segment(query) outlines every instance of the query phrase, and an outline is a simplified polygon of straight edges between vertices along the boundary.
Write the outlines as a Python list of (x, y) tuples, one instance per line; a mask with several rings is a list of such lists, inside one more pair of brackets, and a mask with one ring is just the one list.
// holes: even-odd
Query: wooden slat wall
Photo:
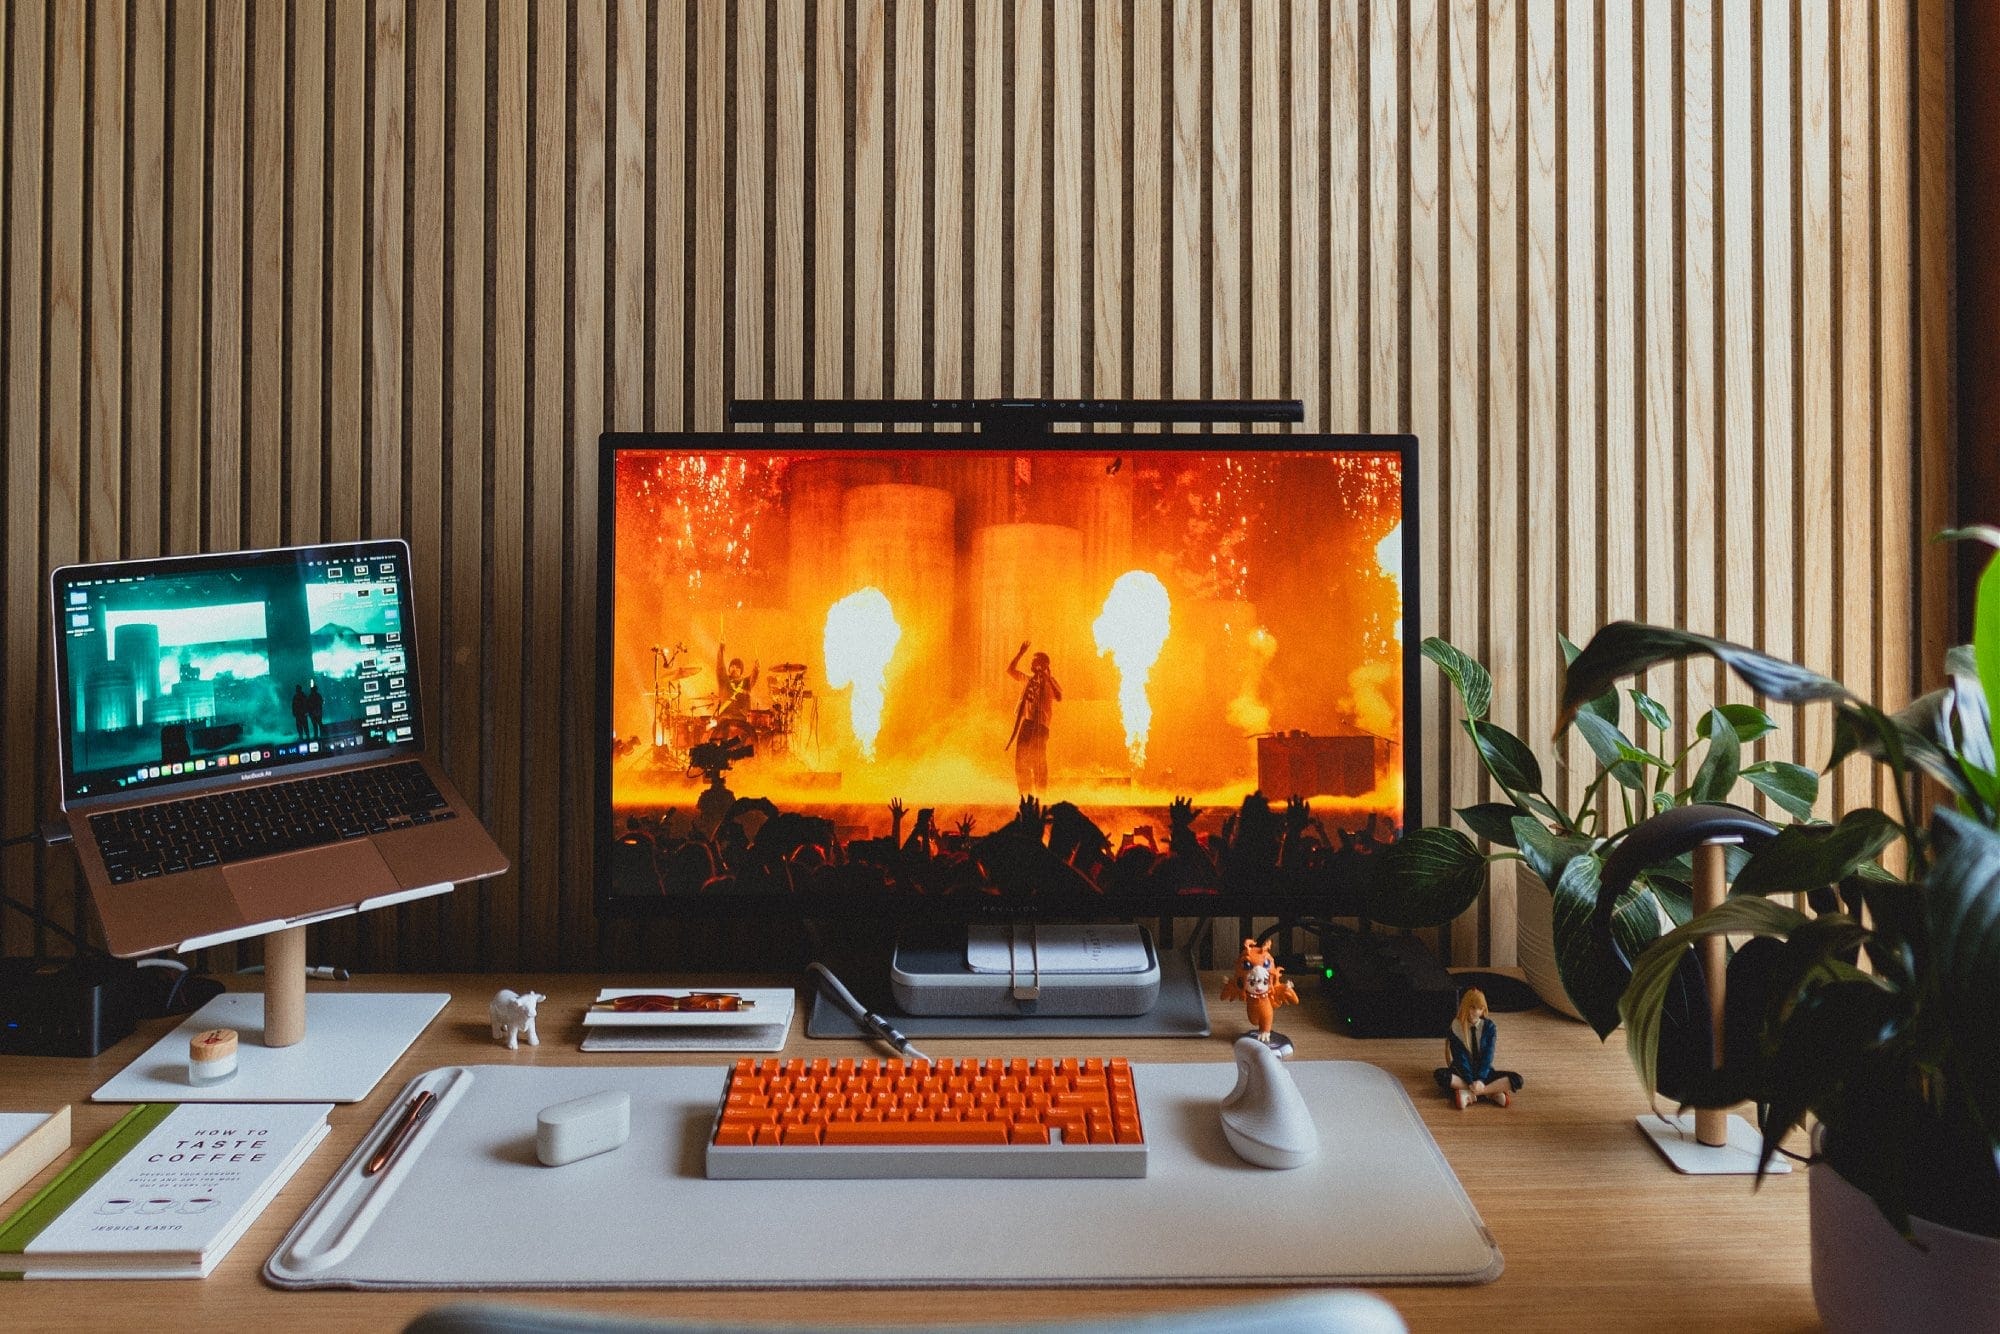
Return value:
[[(1278, 394), (1303, 398), (1313, 428), (1415, 430), (1423, 440), (1425, 622), (1493, 665), (1498, 719), (1546, 734), (1559, 659), (1552, 636), (1633, 614), (1763, 643), (1896, 704), (1935, 663), (1951, 622), (1945, 565), (1922, 542), (1950, 513), (1947, 0), (833, 0), (591, 6), (487, 0), (56, 0), (7, 6), (0, 120), (0, 355), (6, 375), (0, 734), (8, 834), (52, 808), (45, 569), (69, 559), (402, 533), (416, 548), (426, 709), (440, 752), (516, 862), (507, 878), (323, 934), (314, 952), (364, 966), (556, 966), (595, 958), (589, 856), (595, 438), (602, 428), (717, 427), (730, 394)], [(1427, 818), (1479, 797), (1478, 772), (1426, 676)], [(7, 889), (75, 929), (88, 922), (64, 858), (14, 851), (1, 864)], [(1456, 957), (1512, 962), (1512, 892), (1501, 889), (1446, 935)], [(1677, 715), (1736, 691), (1694, 668), (1652, 681)], [(1767, 754), (1822, 756), (1827, 729), (1790, 720)], [(0, 940), (10, 953), (58, 943), (9, 913)], [(1839, 776), (1845, 799), (1873, 795), (1860, 767)]]

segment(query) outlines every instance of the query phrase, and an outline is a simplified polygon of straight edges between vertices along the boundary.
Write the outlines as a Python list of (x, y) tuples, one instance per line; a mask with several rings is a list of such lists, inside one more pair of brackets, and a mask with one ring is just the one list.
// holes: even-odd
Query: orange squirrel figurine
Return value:
[(1221, 994), (1223, 1000), (1243, 999), (1254, 1036), (1268, 1045), (1272, 1045), (1272, 1030), (1277, 1008), (1283, 1004), (1299, 1004), (1299, 998), (1292, 984), (1283, 978), (1283, 970), (1274, 960), (1270, 949), (1253, 938), (1245, 938), (1236, 963), (1233, 978), (1224, 982)]

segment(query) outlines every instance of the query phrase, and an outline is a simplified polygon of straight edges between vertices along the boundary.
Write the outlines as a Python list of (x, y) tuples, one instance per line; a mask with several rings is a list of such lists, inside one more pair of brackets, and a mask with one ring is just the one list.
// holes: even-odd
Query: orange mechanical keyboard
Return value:
[(709, 1178), (1144, 1177), (1146, 1149), (1131, 1066), (1126, 1059), (807, 1060), (738, 1059), (728, 1081), (705, 1156)]

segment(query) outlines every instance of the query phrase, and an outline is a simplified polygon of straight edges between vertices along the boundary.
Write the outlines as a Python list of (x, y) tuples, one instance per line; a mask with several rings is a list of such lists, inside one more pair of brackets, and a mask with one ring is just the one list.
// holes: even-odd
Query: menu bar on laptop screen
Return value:
[(68, 567), (52, 576), (65, 800), (113, 796), (165, 785), (267, 775), (277, 769), (353, 757), (371, 750), (421, 746), (406, 547), (399, 540)]

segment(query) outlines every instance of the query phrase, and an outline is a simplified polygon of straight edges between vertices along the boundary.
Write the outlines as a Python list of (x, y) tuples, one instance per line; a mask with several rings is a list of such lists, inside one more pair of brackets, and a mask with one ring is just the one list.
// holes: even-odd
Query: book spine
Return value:
[(116, 1164), (175, 1110), (177, 1103), (149, 1103), (137, 1105), (80, 1154), (0, 1227), (0, 1255), (24, 1253), (28, 1244), (112, 1169)]

